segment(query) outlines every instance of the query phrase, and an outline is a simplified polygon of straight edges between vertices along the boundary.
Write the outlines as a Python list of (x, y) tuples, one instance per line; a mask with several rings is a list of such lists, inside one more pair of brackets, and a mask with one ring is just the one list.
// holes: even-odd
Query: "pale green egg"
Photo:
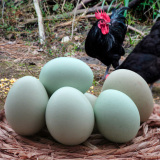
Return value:
[(119, 91), (110, 89), (111, 90), (106, 90), (101, 93), (97, 99), (95, 104), (94, 109), (96, 120), (97, 125), (100, 132), (105, 138), (113, 142), (120, 143), (124, 143), (129, 141), (133, 139), (136, 135), (139, 129), (140, 125), (140, 119), (139, 112), (134, 102), (125, 94)]
[(7, 98), (5, 104), (5, 112), (6, 118), (9, 124), (18, 134), (28, 136), (28, 135), (32, 135), (36, 133), (42, 129), (45, 124), (45, 112), (48, 101), (48, 96), (46, 91), (44, 87), (40, 81), (34, 77), (30, 76), (26, 76), (24, 77), (19, 79), (14, 83), (7, 96)]
[(96, 101), (97, 97), (94, 95), (90, 93), (85, 93), (84, 95), (86, 96), (90, 103), (91, 103), (91, 104), (93, 108)]
[(124, 69), (120, 69), (113, 72), (108, 76), (103, 85), (102, 91), (109, 89), (113, 89), (118, 90), (124, 93), (130, 97), (134, 102), (136, 105), (138, 109), (140, 114), (141, 122), (143, 122), (147, 121), (151, 114), (154, 106), (152, 94), (150, 89), (148, 85), (144, 79), (141, 76), (134, 72), (129, 70)]
[(92, 132), (94, 124), (94, 112), (92, 107), (90, 103), (83, 93), (76, 89), (71, 87), (64, 87), (59, 89), (54, 93), (53, 93), (49, 100), (46, 111), (46, 121), (47, 127), (50, 133), (53, 137), (54, 139), (63, 144), (68, 145), (77, 145), (85, 141), (89, 137)]
[(73, 87), (79, 90), (84, 93), (89, 89), (92, 84), (93, 80), (93, 73), (89, 66), (87, 64), (80, 60), (75, 58), (67, 57), (59, 57), (61, 58), (56, 58), (52, 60), (45, 64), (40, 73), (39, 78), (42, 83), (45, 87), (50, 96), (51, 95), (58, 89), (62, 87), (68, 86)]
[[(85, 95), (91, 104), (94, 109), (94, 107), (97, 97), (96, 96), (90, 93), (86, 93), (83, 95)], [(96, 120), (95, 122), (94, 129), (93, 128), (93, 133), (95, 133), (99, 132), (96, 124)]]

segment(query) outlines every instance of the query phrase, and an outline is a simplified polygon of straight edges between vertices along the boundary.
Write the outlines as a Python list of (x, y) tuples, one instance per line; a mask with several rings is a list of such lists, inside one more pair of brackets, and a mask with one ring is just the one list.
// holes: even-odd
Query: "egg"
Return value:
[(42, 83), (45, 87), (50, 96), (51, 95), (58, 89), (62, 87), (68, 86), (73, 87), (79, 90), (84, 93), (89, 89), (92, 84), (93, 80), (93, 73), (89, 66), (87, 64), (80, 60), (75, 58), (67, 57), (60, 57), (52, 60), (45, 64), (40, 73), (39, 78)]
[(95, 95), (88, 93), (86, 93), (84, 94), (91, 104), (93, 108), (96, 101), (97, 97)]
[(18, 134), (26, 136), (32, 135), (36, 133), (41, 130), (45, 123), (45, 112), (48, 101), (48, 96), (46, 91), (44, 87), (40, 81), (34, 77), (30, 76), (26, 76), (19, 79), (14, 83), (9, 92), (6, 99), (5, 106), (5, 112), (6, 118), (9, 124)]
[[(95, 95), (88, 93), (83, 94), (85, 95), (91, 104), (94, 109), (94, 107), (97, 97)], [(93, 128), (93, 133), (98, 133), (98, 130), (97, 125), (95, 120), (94, 130)]]
[(113, 89), (118, 90), (128, 95), (134, 102), (138, 108), (140, 115), (141, 122), (143, 122), (147, 121), (151, 114), (153, 109), (154, 104), (153, 103), (153, 99), (151, 91), (148, 85), (144, 79), (141, 76), (134, 72), (129, 70), (124, 69), (120, 69), (113, 72), (108, 76), (103, 85), (102, 90), (103, 91), (109, 89)]
[(113, 142), (120, 143), (124, 143), (129, 141), (133, 139), (136, 135), (139, 129), (140, 125), (140, 119), (139, 112), (134, 102), (125, 94), (119, 91), (111, 89), (102, 92), (98, 97), (95, 104), (94, 109), (97, 125), (100, 132), (105, 138)]
[(46, 112), (46, 121), (47, 127), (50, 133), (53, 137), (56, 140), (61, 143), (65, 145), (77, 145), (83, 142), (89, 137), (92, 132), (94, 124), (94, 112), (92, 107), (90, 103), (83, 93), (76, 89), (72, 87), (63, 87), (59, 89), (50, 97), (47, 107)]

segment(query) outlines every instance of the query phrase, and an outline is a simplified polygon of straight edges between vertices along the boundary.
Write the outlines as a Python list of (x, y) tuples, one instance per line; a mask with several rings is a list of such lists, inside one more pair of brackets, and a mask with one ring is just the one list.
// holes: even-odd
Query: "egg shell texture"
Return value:
[(45, 111), (48, 101), (48, 96), (46, 91), (44, 87), (40, 81), (34, 77), (30, 76), (26, 76), (24, 77), (19, 79), (14, 83), (9, 92), (5, 103), (5, 113), (7, 120), (12, 128), (19, 134), (22, 135), (32, 135), (36, 133), (44, 126), (45, 122)]
[(49, 94), (50, 95), (56, 91), (58, 89), (62, 87), (67, 86), (73, 87), (79, 90), (84, 93), (89, 89), (92, 84), (93, 80), (93, 73), (89, 66), (87, 64), (80, 60), (75, 58), (67, 57), (60, 57), (52, 60), (45, 64), (40, 73), (39, 78), (42, 83), (45, 87), (47, 91)]
[(141, 122), (145, 122), (148, 119), (152, 112), (154, 104), (153, 103), (153, 99), (151, 91), (148, 85), (144, 79), (141, 76), (134, 72), (129, 70), (123, 69), (119, 69), (121, 70), (117, 70), (111, 73), (105, 81), (103, 85), (102, 91), (109, 89), (113, 89), (118, 90), (128, 95), (134, 102), (138, 108), (140, 114)]
[(71, 87), (64, 87), (59, 89), (53, 94), (49, 100), (46, 111), (46, 121), (47, 127), (51, 135), (59, 142), (66, 145), (75, 145), (79, 144), (83, 142), (89, 137), (92, 132), (94, 124), (94, 114), (93, 109), (90, 103), (83, 93), (76, 89)]
[[(90, 103), (91, 103), (92, 107), (94, 107), (97, 97), (94, 95), (90, 93), (85, 93), (84, 95), (86, 96)], [(95, 122), (94, 129), (93, 128), (93, 133), (98, 133), (99, 132), (96, 124), (96, 120)]]
[(86, 96), (90, 103), (91, 103), (91, 104), (93, 108), (96, 101), (97, 97), (95, 95), (88, 93), (83, 94)]
[(104, 137), (111, 141), (118, 143), (124, 143), (129, 141), (133, 139), (136, 135), (139, 129), (140, 125), (140, 119), (139, 112), (134, 102), (125, 94), (119, 91), (115, 90), (106, 90), (101, 93), (97, 99), (94, 108), (95, 115), (98, 128)]

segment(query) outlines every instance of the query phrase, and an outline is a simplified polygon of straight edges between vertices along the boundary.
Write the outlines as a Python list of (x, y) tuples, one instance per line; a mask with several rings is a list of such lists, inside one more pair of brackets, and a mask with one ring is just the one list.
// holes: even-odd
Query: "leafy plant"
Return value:
[[(128, 7), (129, 1), (130, 0), (124, 0), (125, 7)], [(127, 14), (127, 9), (124, 13), (125, 18)]]
[(109, 6), (107, 10), (107, 13), (111, 11), (110, 10), (112, 6), (112, 4), (113, 4), (115, 0), (112, 0), (112, 1)]
[(58, 7), (59, 9), (59, 4), (57, 2), (53, 7), (53, 11), (57, 11)]
[(128, 25), (132, 25), (136, 23), (135, 22), (136, 20), (134, 16), (132, 16), (129, 12), (126, 17), (127, 21), (128, 21)]
[[(157, 0), (157, 4), (159, 9), (159, 11), (157, 12), (154, 11), (153, 14), (154, 17), (155, 15), (155, 20), (154, 18), (155, 21), (160, 17), (160, 2)], [(156, 2), (153, 7), (154, 9), (155, 10), (156, 10)]]
[(145, 18), (148, 18), (146, 19), (150, 18), (154, 20), (156, 20), (159, 16), (160, 18), (160, 13), (158, 12), (160, 9), (160, 4), (159, 0), (146, 0), (143, 2), (139, 4), (141, 5), (137, 6), (136, 11), (139, 11), (137, 12), (141, 14), (138, 14), (144, 16), (145, 14)]
[(94, 79), (92, 85), (93, 83), (93, 86), (99, 85), (99, 82)]
[(126, 36), (127, 34), (127, 38), (131, 46), (134, 46), (132, 47), (137, 46), (135, 45), (139, 42), (140, 38), (137, 38), (140, 36), (138, 34), (132, 35), (131, 33), (127, 32)]
[(75, 8), (74, 7), (73, 3), (66, 2), (64, 6), (64, 10), (67, 11), (71, 11)]

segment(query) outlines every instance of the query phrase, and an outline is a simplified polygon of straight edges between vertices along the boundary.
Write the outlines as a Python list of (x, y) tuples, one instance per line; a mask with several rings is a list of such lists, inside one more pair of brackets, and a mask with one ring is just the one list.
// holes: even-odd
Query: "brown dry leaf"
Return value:
[(80, 37), (76, 36), (74, 38), (76, 41), (79, 40)]

